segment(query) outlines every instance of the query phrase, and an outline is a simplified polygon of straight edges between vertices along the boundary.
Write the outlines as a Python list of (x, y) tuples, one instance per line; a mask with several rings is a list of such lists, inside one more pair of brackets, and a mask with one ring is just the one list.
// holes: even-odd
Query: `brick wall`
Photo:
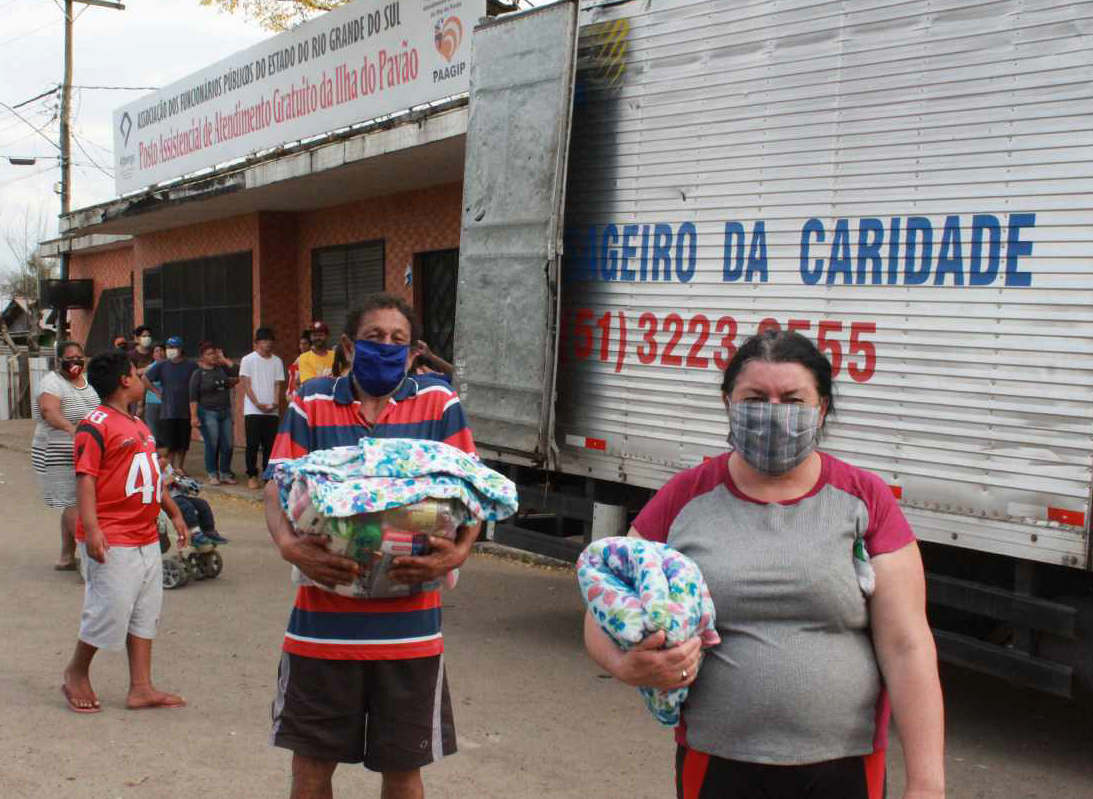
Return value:
[[(133, 248), (127, 247), (89, 254), (74, 254), (70, 257), (69, 268), (70, 277), (74, 279), (93, 278), (94, 306), (97, 307), (102, 290), (129, 286), (133, 271)], [(94, 315), (94, 307), (90, 310), (69, 310), (70, 336), (85, 345)], [(134, 314), (134, 319), (140, 318)]]
[(277, 212), (262, 212), (258, 219), (258, 250), (255, 256), (255, 279), (254, 288), (255, 327), (266, 326), (273, 328), (277, 337), (274, 350), (287, 365), (296, 359), (297, 351), (297, 335), (299, 331), (299, 299), (296, 290), (298, 220), (296, 214)]
[[(311, 254), (314, 249), (380, 239), (385, 241), (385, 289), (414, 302), (413, 289), (405, 284), (405, 275), (416, 253), (459, 247), (462, 184), (454, 183), (302, 213), (259, 212), (136, 236), (130, 248), (72, 257), (71, 266), (72, 277), (94, 277), (96, 305), (102, 289), (134, 285), (134, 320), (138, 325), (143, 319), (143, 270), (171, 262), (245, 251), (252, 251), (253, 326), (273, 326), (278, 338), (275, 351), (288, 365), (296, 356), (296, 334), (311, 322)], [(94, 311), (73, 311), (71, 316), (74, 338), (85, 341)], [(239, 401), (236, 410), (235, 440), (241, 444), (244, 436)], [(328, 320), (336, 337), (342, 320)], [(161, 338), (166, 332), (158, 330), (153, 334)]]
[[(298, 214), (297, 288), (299, 297), (297, 322), (301, 329), (311, 322), (311, 251), (319, 248), (380, 239), (385, 241), (385, 290), (401, 295), (410, 302), (414, 301), (412, 289), (405, 284), (405, 272), (416, 253), (459, 247), (462, 194), (462, 183), (454, 183)], [(332, 333), (339, 334), (339, 320), (326, 320), (332, 326)]]

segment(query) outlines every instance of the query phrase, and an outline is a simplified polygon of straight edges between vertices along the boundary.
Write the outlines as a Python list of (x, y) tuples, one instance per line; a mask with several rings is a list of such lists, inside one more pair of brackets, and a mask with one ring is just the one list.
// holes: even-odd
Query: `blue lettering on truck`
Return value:
[[(1024, 261), (1034, 252), (1028, 231), (1036, 226), (1035, 213), (1012, 213), (1006, 223), (993, 214), (953, 215), (933, 220), (924, 216), (849, 219), (841, 218), (826, 226), (820, 218), (810, 218), (802, 225), (799, 237), (799, 277), (804, 285), (879, 285), (979, 287), (1000, 284), (1009, 287), (1031, 287), (1033, 278)], [(567, 230), (565, 279), (569, 281), (690, 282), (697, 270), (698, 231), (692, 221), (677, 224), (659, 223), (605, 224)], [(722, 241), (722, 282), (769, 282), (766, 221), (757, 220), (749, 228), (739, 221), (724, 222)]]
[(578, 281), (670, 281), (689, 282), (693, 277), (697, 267), (697, 230), (693, 223), (685, 222), (674, 226), (666, 223), (591, 226), (585, 229), (571, 229), (567, 231), (567, 279)]
[[(1001, 268), (1001, 222), (995, 215), (973, 215), (970, 220), (970, 247), (964, 255), (962, 219), (956, 215), (946, 216), (938, 236), (931, 220), (925, 217), (892, 218), (886, 221), (875, 218), (860, 219), (855, 247), (850, 246), (849, 219), (837, 219), (829, 248), (818, 246), (825, 243), (826, 233), (823, 223), (817, 218), (809, 219), (802, 228), (800, 243), (800, 276), (804, 284), (886, 285), (985, 286), (997, 282)], [(1033, 244), (1022, 236), (1023, 229), (1035, 227), (1036, 214), (1010, 214), (1007, 234), (1007, 250), (1002, 278), (1005, 286), (1027, 287), (1031, 285), (1031, 273), (1021, 270), (1021, 258), (1031, 256)], [(826, 253), (827, 258), (815, 256)]]

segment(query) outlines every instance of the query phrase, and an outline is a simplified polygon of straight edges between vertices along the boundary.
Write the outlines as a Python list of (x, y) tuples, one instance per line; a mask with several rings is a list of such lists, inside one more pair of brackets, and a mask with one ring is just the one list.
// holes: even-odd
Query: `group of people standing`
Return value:
[[(924, 571), (912, 530), (881, 478), (829, 455), (818, 448), (825, 422), (836, 410), (831, 364), (809, 339), (793, 331), (767, 331), (744, 342), (724, 370), (719, 398), (725, 409), (730, 449), (668, 481), (633, 520), (629, 536), (662, 543), (695, 560), (710, 588), (720, 642), (704, 650), (699, 637), (667, 649), (662, 631), (625, 651), (587, 615), (584, 644), (592, 660), (620, 681), (646, 688), (690, 690), (676, 735), (676, 797), (880, 799), (884, 796), (889, 715), (897, 721), (908, 775), (902, 799), (944, 799), (943, 710), (934, 646), (926, 619)], [(303, 799), (333, 796), (332, 776), (339, 763), (361, 763), (382, 775), (386, 799), (422, 799), (421, 768), (456, 750), (437, 591), (391, 600), (356, 599), (321, 589), (355, 580), (359, 564), (329, 552), (317, 536), (296, 536), (272, 482), (265, 487), (266, 520), (273, 543), (294, 569), (297, 593), (283, 641), (273, 709), (272, 743), (292, 751), (292, 797)], [(161, 399), (160, 428), (170, 436), (189, 431), (173, 421), (187, 404), (199, 427), (222, 438), (223, 400), (237, 376), (243, 384), (248, 432), (275, 428), (285, 373), (272, 351), (272, 330), (258, 330), (254, 351), (236, 366), (214, 347), (199, 347), (199, 361), (182, 366), (182, 341), (168, 339), (163, 356), (134, 384), (136, 365), (92, 358), (90, 384), (84, 378), (81, 345), (64, 341), (58, 348), (58, 371), (44, 382), (34, 454), (49, 504), (64, 508), (63, 528), (75, 493), (61, 483), (61, 451), (66, 445), (72, 474), (72, 430), (76, 427), (81, 519), (95, 523), (96, 492), (113, 491), (119, 503), (137, 501), (120, 476), (133, 451), (123, 445), (147, 433), (123, 411), (149, 388)], [(378, 293), (350, 314), (334, 351), (328, 350), (326, 325), (315, 323), (300, 340), (301, 357), (288, 370), (292, 409), (278, 427), (267, 469), (317, 450), (356, 445), (362, 438), (408, 437), (445, 442), (473, 455), (474, 443), (465, 415), (434, 355), (420, 349), (420, 327), (412, 308), (398, 297)], [(87, 672), (97, 647), (118, 647), (128, 624), (131, 674), (148, 677), (148, 689), (129, 693), (128, 706), (178, 706), (184, 699), (150, 688), (150, 646), (160, 603), (137, 557), (152, 539), (127, 539), (104, 528), (105, 535), (89, 530), (82, 548), (106, 593), (137, 592), (123, 613), (87, 588), (81, 633), (62, 688), (73, 712), (99, 712)], [(388, 573), (392, 580), (416, 584), (438, 579), (465, 561), (480, 530), (473, 524), (461, 527), (454, 541), (433, 537), (426, 555), (397, 557)], [(177, 508), (165, 496), (163, 504), (184, 544), (187, 532)], [(91, 481), (115, 454), (122, 466), (110, 467), (120, 477)], [(131, 517), (145, 519), (153, 492), (143, 483), (145, 500)], [(859, 574), (858, 551), (869, 562), (869, 580)], [(209, 461), (210, 474), (224, 475), (221, 463)]]
[(195, 432), (204, 441), (204, 464), (209, 485), (236, 484), (231, 465), (234, 448), (234, 408), (232, 395), (241, 383), (246, 443), (245, 464), (249, 488), (259, 489), (258, 452), (263, 454), (263, 469), (268, 460), (281, 409), (281, 398), (285, 382), (285, 370), (282, 360), (272, 352), (275, 338), (272, 328), (260, 327), (255, 333), (254, 350), (237, 362), (225, 356), (224, 351), (209, 340), (198, 343), (196, 359), (186, 358), (183, 339), (172, 335), (162, 345), (152, 343), (149, 328), (143, 327), (135, 330), (135, 345), (127, 352), (146, 388), (143, 408), (136, 409), (156, 436), (158, 446), (176, 471), (184, 472), (184, 462)]
[[(317, 320), (299, 334), (297, 359), (288, 366), (273, 351), (276, 335), (271, 327), (259, 327), (254, 334), (254, 350), (237, 361), (225, 356), (224, 351), (209, 340), (198, 343), (195, 360), (188, 357), (182, 337), (174, 335), (157, 342), (149, 325), (135, 327), (130, 338), (119, 336), (113, 342), (114, 350), (126, 353), (145, 389), (143, 398), (129, 410), (144, 421), (155, 437), (158, 450), (175, 472), (185, 474), (184, 463), (195, 433), (204, 441), (204, 465), (209, 485), (237, 484), (232, 468), (235, 417), (233, 395), (238, 390), (243, 406), (247, 487), (256, 491), (264, 485), (260, 477), (268, 465), (283, 408), (290, 403), (303, 383), (317, 377), (342, 377), (350, 368), (341, 347), (329, 347), (329, 326)], [(38, 421), (32, 444), (32, 463), (43, 487), (46, 506), (62, 508), (61, 552), (55, 567), (60, 570), (75, 570), (75, 485), (73, 473), (72, 439), (76, 426), (101, 400), (84, 376), (85, 356), (81, 343), (63, 340), (56, 348), (56, 368), (44, 378), (34, 402), (33, 417)], [(450, 382), (453, 367), (433, 353), (422, 340), (414, 347), (416, 372), (437, 374)]]

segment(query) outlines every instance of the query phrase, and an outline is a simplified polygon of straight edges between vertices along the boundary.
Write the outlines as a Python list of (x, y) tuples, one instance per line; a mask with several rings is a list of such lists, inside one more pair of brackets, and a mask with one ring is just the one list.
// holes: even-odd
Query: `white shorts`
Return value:
[(141, 547), (112, 546), (107, 552), (104, 563), (99, 563), (88, 556), (85, 542), (78, 542), (80, 562), (85, 582), (85, 596), (78, 639), (99, 649), (124, 650), (127, 634), (154, 640), (160, 616), (163, 595), (161, 550), (158, 541)]

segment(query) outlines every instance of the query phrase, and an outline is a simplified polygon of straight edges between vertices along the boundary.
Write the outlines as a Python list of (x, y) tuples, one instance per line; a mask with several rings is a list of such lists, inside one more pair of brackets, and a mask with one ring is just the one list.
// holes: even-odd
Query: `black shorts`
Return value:
[(416, 770), (456, 751), (454, 723), (442, 655), (404, 660), (328, 660), (283, 653), (278, 673), (277, 694), (273, 704), (271, 744), (306, 756), (345, 763), (361, 763), (370, 770), (380, 772), (399, 772)]
[(770, 796), (779, 799), (794, 799), (808, 797), (830, 797), (834, 799), (883, 799), (886, 793), (885, 778), (885, 752), (797, 766), (783, 766), (730, 760), (699, 752), (684, 746), (677, 746), (676, 777), (677, 799), (765, 799)]
[(191, 423), (189, 419), (168, 419), (160, 418), (155, 433), (157, 448), (166, 450), (170, 452), (187, 452), (190, 446), (191, 436)]

